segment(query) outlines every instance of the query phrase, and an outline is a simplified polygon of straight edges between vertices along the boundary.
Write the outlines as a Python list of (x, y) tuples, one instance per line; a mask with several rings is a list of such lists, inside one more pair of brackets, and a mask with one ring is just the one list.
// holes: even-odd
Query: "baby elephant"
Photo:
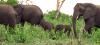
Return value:
[(55, 28), (56, 32), (59, 31), (65, 30), (64, 31), (65, 34), (67, 32), (68, 37), (71, 31), (71, 25), (70, 25), (58, 24), (58, 26), (57, 24)]
[(44, 20), (45, 19), (42, 19), (39, 25), (45, 29), (43, 30), (50, 30), (54, 28), (53, 24)]

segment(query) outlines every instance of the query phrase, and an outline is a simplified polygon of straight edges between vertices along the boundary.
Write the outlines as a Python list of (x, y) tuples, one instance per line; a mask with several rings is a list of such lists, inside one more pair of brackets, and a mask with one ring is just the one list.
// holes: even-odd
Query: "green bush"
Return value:
[(1, 0), (0, 3), (1, 4), (9, 4), (13, 6), (14, 5), (18, 4), (18, 1), (16, 0), (10, 0), (4, 1), (6, 0)]
[(5, 3), (12, 5), (14, 5), (18, 4), (18, 1), (17, 0), (9, 0)]

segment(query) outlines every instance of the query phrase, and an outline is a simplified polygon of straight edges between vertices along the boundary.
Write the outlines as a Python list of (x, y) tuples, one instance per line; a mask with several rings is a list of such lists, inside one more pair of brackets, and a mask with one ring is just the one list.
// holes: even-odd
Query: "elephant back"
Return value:
[(27, 20), (29, 22), (33, 24), (39, 24), (40, 22), (43, 18), (43, 12), (42, 11), (38, 6), (34, 5), (23, 5), (24, 9), (23, 7), (23, 14), (22, 18), (23, 20)]
[[(24, 11), (27, 15), (28, 14), (34, 13), (34, 15), (38, 15), (42, 17), (43, 19), (43, 12), (42, 11), (38, 6), (34, 5), (23, 5), (24, 9)], [(27, 12), (28, 11), (30, 12)]]
[(4, 13), (2, 12), (6, 13), (5, 12), (9, 14), (13, 14), (11, 13), (16, 14), (17, 14), (14, 9), (11, 5), (9, 5), (3, 4), (5, 5), (1, 4), (0, 5), (0, 9), (1, 11), (0, 12)]

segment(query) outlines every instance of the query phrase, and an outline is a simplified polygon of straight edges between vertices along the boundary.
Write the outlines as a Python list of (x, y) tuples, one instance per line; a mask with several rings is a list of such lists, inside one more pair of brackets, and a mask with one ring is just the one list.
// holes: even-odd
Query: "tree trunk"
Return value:
[(60, 15), (60, 10), (65, 0), (62, 0), (60, 3), (60, 0), (57, 0), (57, 5), (56, 14), (55, 18), (58, 18)]

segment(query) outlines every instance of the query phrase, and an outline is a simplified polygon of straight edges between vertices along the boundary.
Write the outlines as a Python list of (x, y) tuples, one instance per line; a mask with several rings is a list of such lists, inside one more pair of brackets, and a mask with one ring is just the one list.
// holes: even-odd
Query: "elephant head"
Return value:
[(55, 32), (62, 31), (63, 30), (65, 34), (67, 32), (68, 37), (69, 36), (71, 31), (71, 25), (62, 24), (58, 24), (57, 26), (56, 24), (55, 31)]
[(96, 6), (90, 3), (77, 3), (74, 8), (74, 11), (72, 19), (73, 27), (74, 34), (77, 38), (76, 29), (76, 20), (80, 18), (80, 16), (83, 16), (84, 20), (85, 20), (89, 19), (95, 15), (96, 10), (95, 6), (96, 8)]
[(39, 25), (45, 29), (43, 30), (49, 30), (54, 29), (54, 25), (53, 24), (49, 22), (44, 20), (45, 19), (42, 19)]

